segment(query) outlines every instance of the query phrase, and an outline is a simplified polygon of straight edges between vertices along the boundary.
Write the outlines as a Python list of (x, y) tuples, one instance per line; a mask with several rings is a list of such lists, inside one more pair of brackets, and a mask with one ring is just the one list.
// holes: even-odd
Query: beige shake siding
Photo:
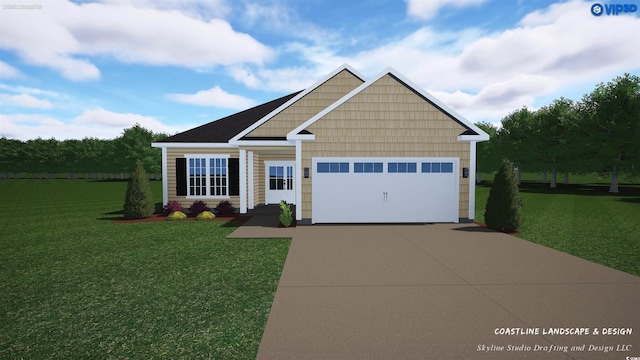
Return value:
[[(463, 167), (469, 167), (469, 142), (457, 142), (457, 136), (467, 130), (435, 107), (391, 76), (386, 75), (308, 127), (307, 130), (315, 135), (315, 141), (302, 141), (302, 167), (312, 168), (311, 158), (316, 157), (460, 157), (460, 175)], [(303, 218), (312, 218), (311, 207), (312, 177), (302, 180), (302, 192)], [(469, 179), (460, 178), (459, 217), (464, 218), (468, 217), (468, 201)]]
[[(239, 150), (236, 148), (167, 148), (167, 174), (168, 196), (169, 201), (174, 200), (179, 201), (186, 210), (195, 201), (201, 199), (190, 198), (188, 199), (184, 196), (176, 196), (176, 175), (175, 158), (184, 158), (186, 154), (201, 154), (205, 155), (224, 154), (229, 155), (230, 158), (239, 158)], [(231, 196), (226, 198), (202, 198), (202, 200), (207, 203), (209, 207), (214, 208), (221, 200), (229, 200), (238, 209), (240, 204), (239, 196)]]
[(288, 132), (295, 128), (342, 97), (363, 83), (363, 81), (347, 70), (343, 70), (337, 74), (266, 122), (246, 135), (247, 137), (264, 136), (272, 137), (274, 136), (281, 137), (286, 136)]

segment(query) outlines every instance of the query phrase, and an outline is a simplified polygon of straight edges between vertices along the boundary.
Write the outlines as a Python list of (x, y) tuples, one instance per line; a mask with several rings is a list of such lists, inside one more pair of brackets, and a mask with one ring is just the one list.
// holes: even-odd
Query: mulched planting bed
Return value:
[[(153, 214), (151, 217), (142, 219), (132, 219), (118, 218), (112, 219), (112, 223), (141, 223), (156, 222), (167, 221), (167, 215), (161, 214)], [(217, 217), (209, 221), (222, 221), (226, 222), (231, 221), (241, 222), (243, 223), (250, 219), (250, 216), (237, 216), (233, 217)], [(192, 221), (196, 220), (196, 216), (188, 215), (188, 217), (182, 220), (178, 220), (177, 222), (184, 221)], [(201, 221), (207, 221), (206, 219)]]

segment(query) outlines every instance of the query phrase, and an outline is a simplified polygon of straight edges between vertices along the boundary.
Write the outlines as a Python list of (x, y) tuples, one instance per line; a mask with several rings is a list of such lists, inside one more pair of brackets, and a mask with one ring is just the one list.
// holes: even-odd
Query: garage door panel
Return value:
[[(453, 158), (314, 158), (312, 180), (312, 219), (314, 223), (329, 222), (458, 222), (458, 170), (459, 159)], [(330, 161), (348, 165), (348, 172), (337, 173), (317, 172), (317, 162), (323, 162), (324, 169), (329, 169), (325, 164)], [(354, 173), (354, 171), (371, 171), (368, 173)], [(375, 172), (371, 162), (375, 162)]]
[(384, 184), (380, 181), (373, 180), (361, 174), (350, 174), (353, 176), (344, 176), (347, 174), (316, 174), (314, 178), (312, 199), (314, 218), (321, 222), (379, 222), (383, 217), (380, 207), (383, 196), (382, 188)]

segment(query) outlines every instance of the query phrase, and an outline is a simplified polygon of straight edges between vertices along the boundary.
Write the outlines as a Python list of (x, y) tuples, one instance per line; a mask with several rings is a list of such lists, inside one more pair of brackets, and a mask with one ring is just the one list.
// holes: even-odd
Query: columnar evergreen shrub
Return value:
[(490, 228), (500, 231), (514, 231), (520, 227), (523, 220), (522, 209), (522, 203), (517, 184), (517, 179), (513, 168), (513, 164), (507, 159), (503, 159), (495, 178), (487, 200), (484, 217), (486, 225)]
[(146, 218), (150, 217), (153, 213), (155, 209), (155, 205), (153, 200), (153, 196), (145, 170), (142, 162), (138, 160), (135, 165), (134, 170), (128, 183), (124, 205), (124, 214), (125, 218), (135, 219)]

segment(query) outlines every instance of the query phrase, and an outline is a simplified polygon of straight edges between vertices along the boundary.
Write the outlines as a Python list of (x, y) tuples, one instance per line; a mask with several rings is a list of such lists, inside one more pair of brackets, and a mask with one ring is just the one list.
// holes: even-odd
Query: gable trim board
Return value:
[[(380, 214), (367, 216), (366, 208), (352, 207), (344, 213), (358, 212), (357, 216), (327, 217), (317, 197), (321, 191), (330, 192), (323, 200), (341, 202), (338, 195), (330, 195), (333, 188), (340, 194), (340, 183), (329, 185), (335, 179), (346, 180), (352, 190), (369, 187), (377, 189), (380, 185), (366, 183), (359, 187), (357, 181), (396, 182), (399, 189), (379, 191), (389, 197), (393, 192), (394, 202), (384, 204), (403, 215), (387, 218), (392, 222), (407, 222), (456, 221), (474, 218), (475, 151), (476, 142), (489, 140), (486, 133), (393, 69), (388, 68), (366, 82), (359, 72), (345, 64), (335, 70), (307, 89), (256, 107), (261, 110), (245, 111), (225, 118), (224, 122), (207, 124), (207, 132), (213, 135), (218, 127), (227, 125), (230, 118), (236, 117), (248, 125), (226, 141), (198, 142), (191, 143), (179, 141), (185, 138), (179, 134), (151, 145), (163, 149), (163, 200), (176, 199), (188, 201), (174, 193), (170, 194), (173, 173), (166, 166), (182, 154), (190, 153), (189, 149), (206, 155), (208, 150), (218, 156), (228, 153), (230, 157), (239, 158), (239, 196), (232, 199), (243, 213), (260, 203), (264, 203), (269, 173), (263, 168), (267, 161), (289, 161), (294, 164), (293, 175), (297, 220), (312, 222), (381, 222)], [(354, 173), (354, 162), (360, 159), (375, 159), (379, 162), (405, 163), (409, 161), (420, 163), (444, 159), (455, 167), (448, 174), (392, 174), (386, 172), (370, 176)], [(317, 162), (323, 159), (341, 159), (352, 164), (350, 176), (317, 174)], [(388, 75), (384, 83), (393, 87), (371, 89), (378, 92), (371, 102), (363, 102), (359, 94), (367, 93), (371, 97), (369, 89)], [(446, 202), (450, 210), (446, 217), (439, 216), (427, 207), (438, 206), (429, 201), (430, 197), (440, 203)], [(284, 112), (297, 115), (273, 122)], [(409, 199), (405, 207), (397, 207), (399, 198)], [(469, 168), (469, 178), (462, 178), (462, 167)], [(345, 73), (334, 82), (329, 81), (345, 70), (350, 74), (345, 78)], [(255, 119), (237, 116), (251, 113), (258, 115)], [(303, 104), (315, 101), (315, 107), (303, 108)], [(356, 197), (350, 201), (356, 203), (369, 199)], [(187, 131), (190, 137), (199, 137), (192, 132), (200, 127)], [(385, 89), (401, 93), (387, 96)], [(427, 189), (426, 185), (447, 190)], [(378, 109), (384, 109), (384, 116), (377, 113)], [(318, 96), (324, 96), (324, 100), (317, 102)], [(258, 114), (271, 110), (262, 117)], [(351, 103), (351, 108), (342, 106)], [(336, 120), (339, 114), (343, 120)]]

